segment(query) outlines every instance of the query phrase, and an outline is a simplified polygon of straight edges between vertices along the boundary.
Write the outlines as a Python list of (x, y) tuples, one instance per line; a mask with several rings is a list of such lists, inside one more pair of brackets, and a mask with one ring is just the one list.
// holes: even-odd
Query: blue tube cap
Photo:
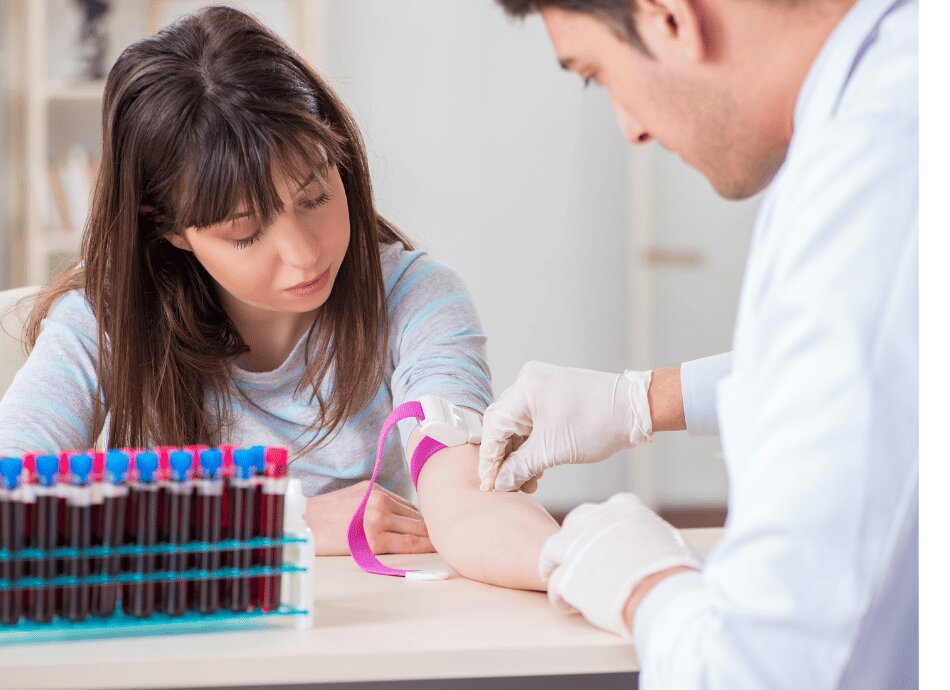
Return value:
[(36, 458), (36, 470), (41, 484), (48, 487), (54, 485), (59, 468), (59, 460), (57, 456), (53, 455), (43, 455)]
[(248, 450), (253, 453), (255, 473), (263, 474), (265, 470), (265, 465), (266, 447), (262, 445), (255, 445)]
[(170, 453), (169, 462), (172, 472), (172, 478), (176, 481), (182, 482), (187, 480), (193, 463), (193, 454), (184, 450), (177, 450)]
[(110, 450), (106, 455), (105, 464), (105, 468), (110, 481), (115, 484), (121, 484), (125, 481), (129, 468), (130, 463), (128, 455), (124, 452), (116, 450)]
[(223, 461), (223, 454), (218, 448), (212, 448), (201, 452), (199, 458), (202, 475), (207, 478), (216, 478)]
[(233, 454), (234, 464), (237, 476), (241, 479), (250, 479), (253, 475), (256, 464), (254, 451), (250, 449), (242, 449), (240, 450), (235, 450)]
[(136, 454), (135, 463), (139, 480), (143, 482), (150, 482), (154, 481), (156, 471), (158, 467), (158, 455), (152, 451), (145, 451)]
[(79, 485), (88, 485), (90, 474), (92, 470), (93, 460), (91, 456), (84, 453), (69, 456), (69, 466), (72, 477), (73, 483)]
[(2, 476), (4, 486), (8, 489), (15, 489), (19, 484), (22, 475), (23, 463), (22, 458), (12, 457), (0, 458), (0, 476)]

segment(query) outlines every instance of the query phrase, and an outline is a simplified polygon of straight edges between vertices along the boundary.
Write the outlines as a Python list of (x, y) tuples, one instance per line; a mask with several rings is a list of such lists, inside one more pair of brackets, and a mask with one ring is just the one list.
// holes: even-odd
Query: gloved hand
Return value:
[(555, 608), (564, 612), (579, 611), (591, 623), (601, 628), (631, 638), (631, 632), (624, 623), (623, 612), (628, 599), (638, 584), (652, 574), (678, 566), (700, 569), (702, 561), (675, 529), (648, 508), (634, 494), (621, 492), (602, 504), (582, 504), (568, 514), (561, 529), (545, 542), (539, 558), (539, 571), (548, 588), (548, 596)]
[[(479, 468), (482, 490), (516, 491), (554, 465), (598, 462), (628, 447), (652, 441), (652, 425), (647, 393), (653, 373), (632, 371), (615, 374), (530, 362), (521, 369), (517, 379), (484, 413)], [(524, 488), (530, 490), (535, 481)]]

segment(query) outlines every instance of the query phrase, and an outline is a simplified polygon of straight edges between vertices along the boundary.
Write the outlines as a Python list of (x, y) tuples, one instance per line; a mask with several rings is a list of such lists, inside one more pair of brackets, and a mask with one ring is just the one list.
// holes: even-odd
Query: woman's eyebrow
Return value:
[[(254, 215), (254, 211), (244, 211), (225, 218), (212, 225), (201, 227), (199, 230), (213, 227), (213, 225), (221, 225)], [(298, 193), (312, 182), (318, 178), (318, 174), (314, 172), (300, 184), (297, 190)]]

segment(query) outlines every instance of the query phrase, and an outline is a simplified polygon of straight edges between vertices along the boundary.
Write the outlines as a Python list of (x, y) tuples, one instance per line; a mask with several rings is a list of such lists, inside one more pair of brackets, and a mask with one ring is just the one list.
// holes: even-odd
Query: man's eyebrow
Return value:
[(570, 71), (573, 67), (575, 61), (574, 58), (567, 57), (559, 59), (559, 63), (562, 69)]
[[(232, 215), (212, 225), (220, 225), (254, 215), (254, 212), (250, 211), (245, 211)], [(317, 178), (317, 173), (315, 171), (299, 185), (297, 192), (303, 189)], [(206, 229), (213, 226), (205, 226), (198, 229)]]

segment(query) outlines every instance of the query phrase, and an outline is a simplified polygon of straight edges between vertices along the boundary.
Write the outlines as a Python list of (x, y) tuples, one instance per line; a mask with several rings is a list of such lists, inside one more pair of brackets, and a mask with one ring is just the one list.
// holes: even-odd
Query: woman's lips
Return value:
[(310, 281), (298, 284), (285, 290), (293, 295), (301, 297), (309, 296), (323, 289), (329, 280), (330, 272), (329, 268), (323, 273)]

